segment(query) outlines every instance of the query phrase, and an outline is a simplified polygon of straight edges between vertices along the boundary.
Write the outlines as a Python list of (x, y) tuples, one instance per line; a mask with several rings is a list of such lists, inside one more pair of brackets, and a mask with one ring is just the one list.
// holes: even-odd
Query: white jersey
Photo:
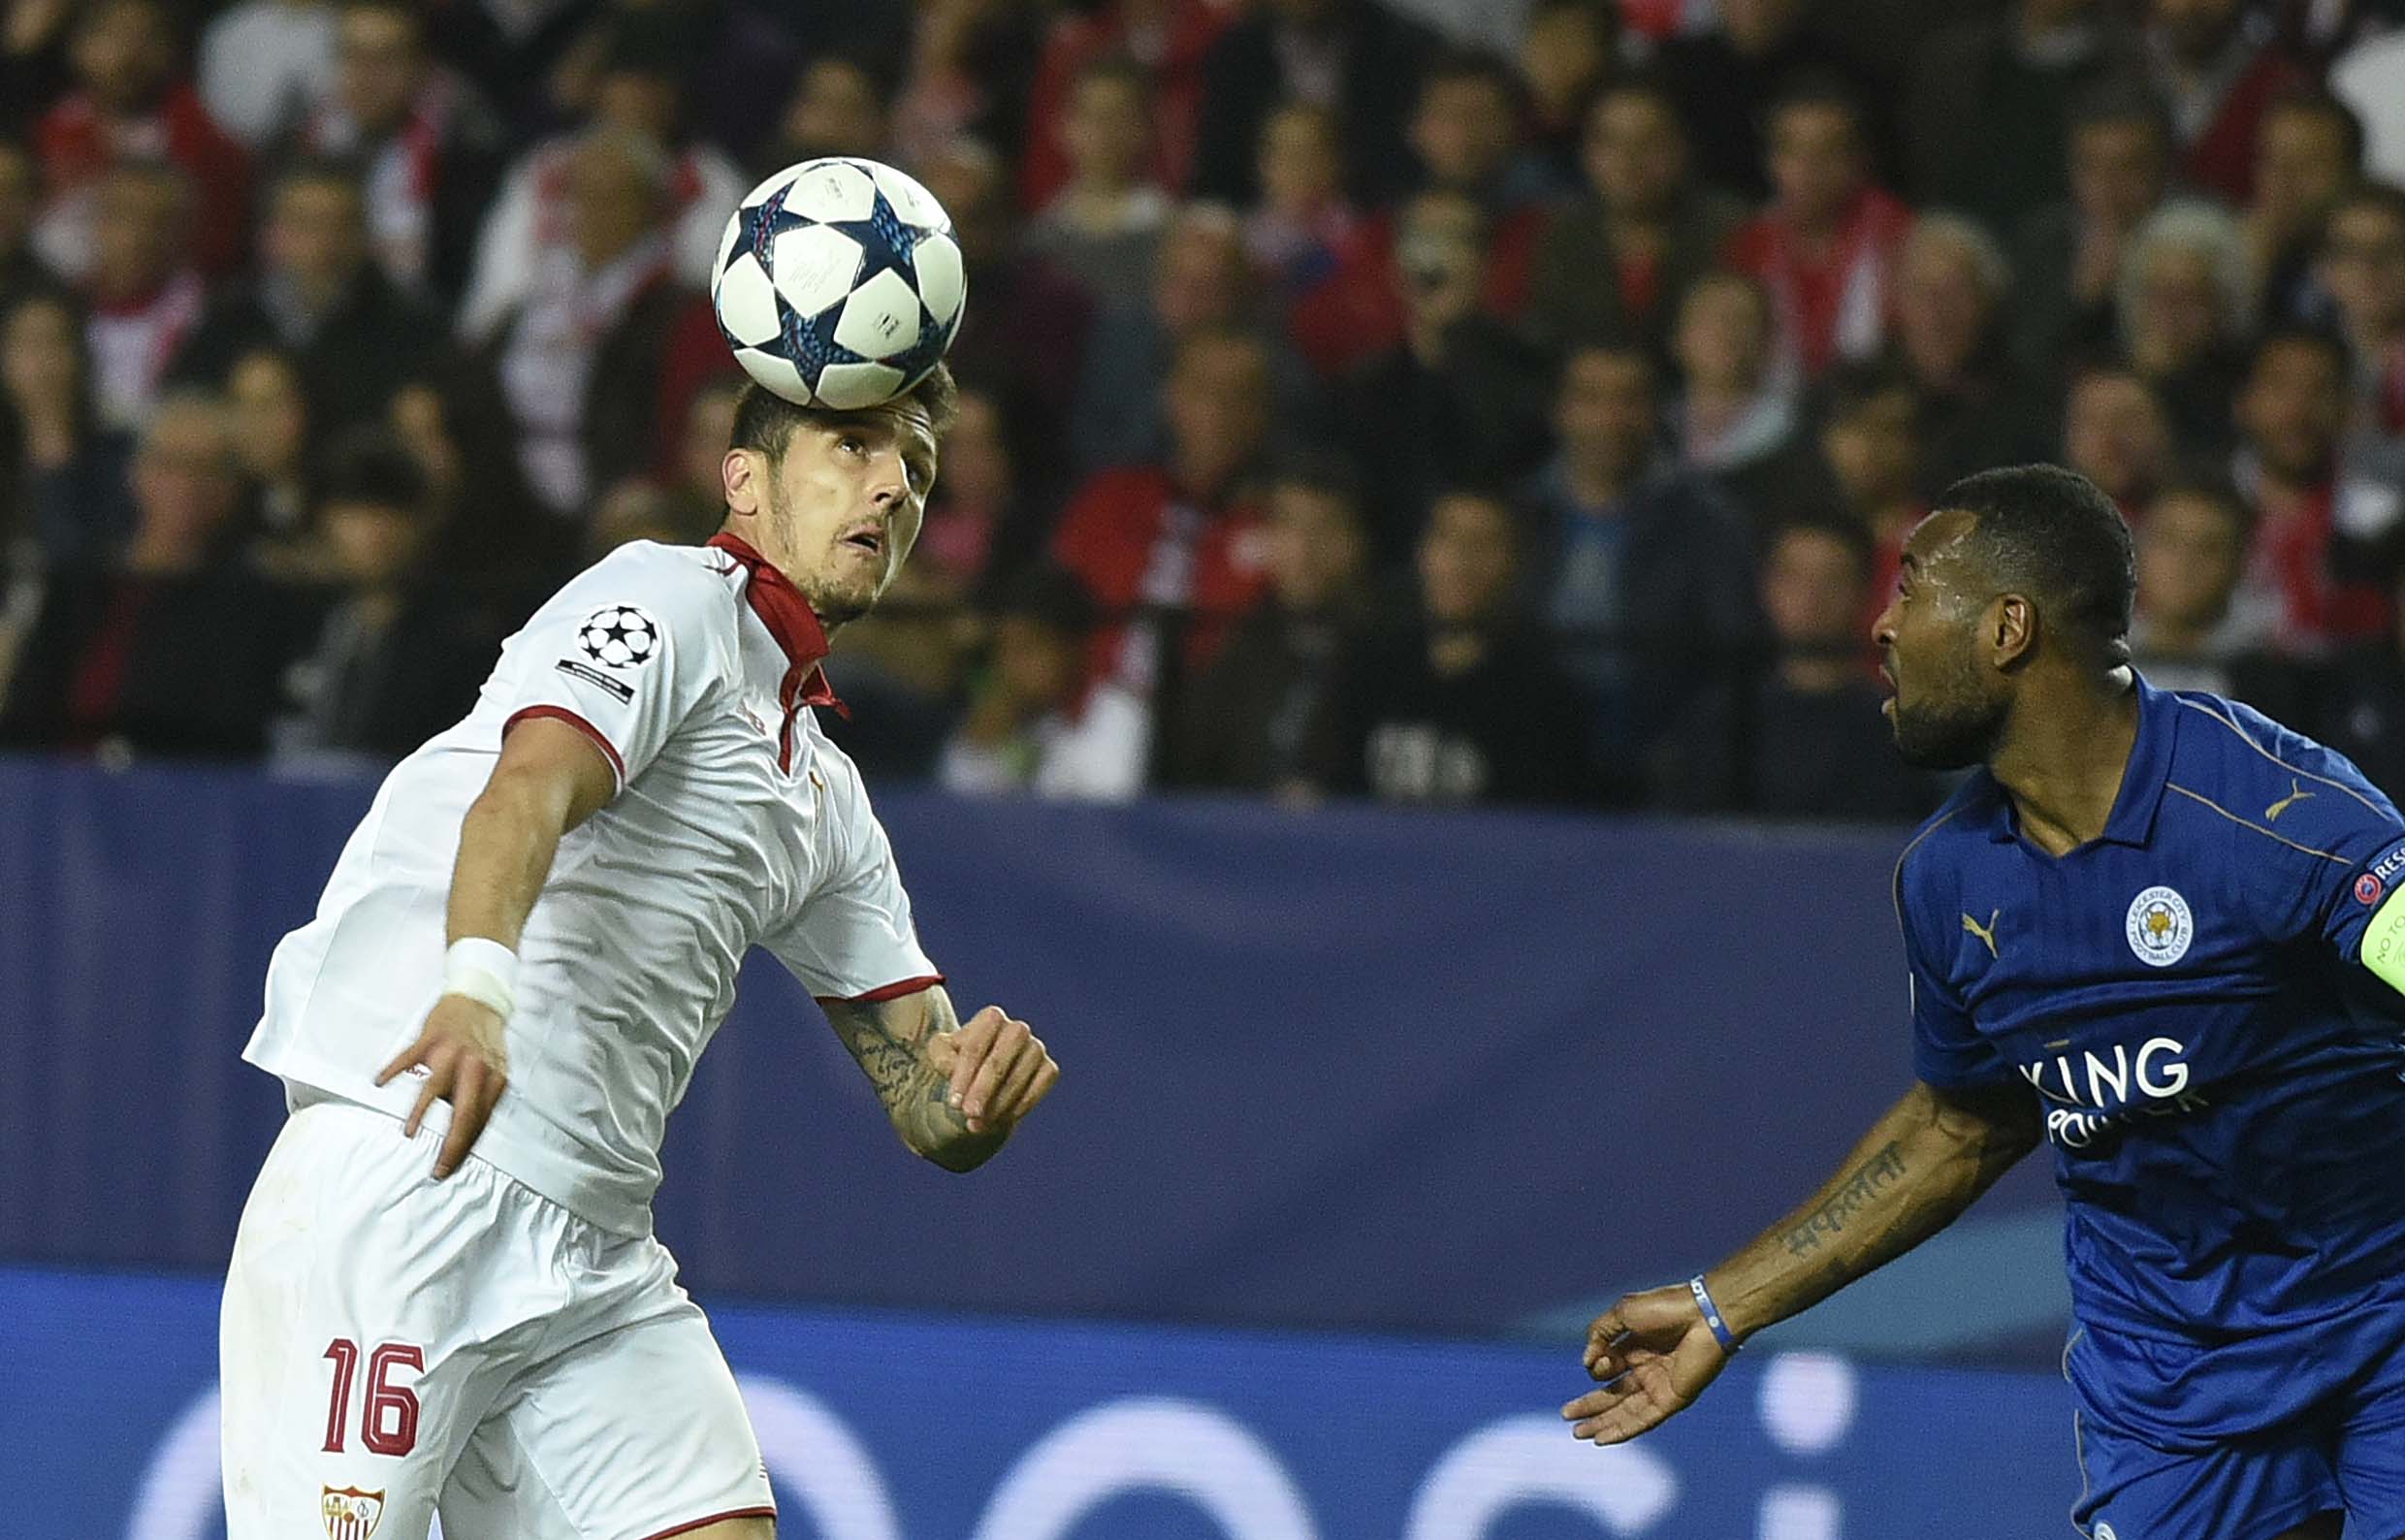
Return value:
[(396, 766), (342, 851), (312, 921), (280, 942), (268, 972), (265, 1012), (243, 1057), (291, 1082), (405, 1117), (420, 1089), (413, 1075), (375, 1088), (373, 1075), (413, 1041), (441, 989), (448, 893), (465, 812), (486, 785), (509, 724), (529, 715), (559, 718), (589, 733), (609, 757), (620, 784), (613, 801), (564, 838), (520, 941), (516, 1011), (507, 1026), (508, 1084), (474, 1153), (591, 1223), (621, 1235), (648, 1234), (665, 1121), (734, 998), (738, 965), (754, 942), (767, 946), (818, 998), (884, 998), (940, 981), (918, 943), (889, 846), (850, 759), (820, 733), (809, 706), (833, 703), (818, 666), (825, 639), (798, 594), (741, 542), (722, 535), (708, 548), (637, 543), (615, 552), (569, 583), (508, 640), (473, 712)]

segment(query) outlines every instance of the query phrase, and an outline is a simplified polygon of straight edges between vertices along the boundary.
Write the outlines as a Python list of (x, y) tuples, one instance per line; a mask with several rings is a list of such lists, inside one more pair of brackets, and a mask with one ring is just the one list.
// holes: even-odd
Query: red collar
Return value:
[(725, 552), (750, 574), (745, 597), (789, 661), (780, 693), (788, 717), (797, 704), (829, 707), (849, 720), (850, 711), (833, 692), (820, 664), (830, 650), (821, 624), (803, 595), (781, 572), (747, 542), (732, 533), (721, 532), (708, 540), (706, 545)]

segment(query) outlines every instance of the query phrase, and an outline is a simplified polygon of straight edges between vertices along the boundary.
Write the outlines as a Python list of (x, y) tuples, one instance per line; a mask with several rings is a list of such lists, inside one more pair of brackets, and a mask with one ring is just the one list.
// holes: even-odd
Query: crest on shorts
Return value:
[(384, 1491), (366, 1492), (354, 1487), (340, 1490), (325, 1487), (321, 1501), (321, 1514), (329, 1540), (371, 1540), (383, 1515), (385, 1504)]
[(2184, 957), (2193, 940), (2195, 927), (2192, 911), (2182, 895), (2165, 884), (2143, 888), (2132, 901), (2125, 919), (2127, 940), (2134, 955), (2149, 967), (2167, 967)]

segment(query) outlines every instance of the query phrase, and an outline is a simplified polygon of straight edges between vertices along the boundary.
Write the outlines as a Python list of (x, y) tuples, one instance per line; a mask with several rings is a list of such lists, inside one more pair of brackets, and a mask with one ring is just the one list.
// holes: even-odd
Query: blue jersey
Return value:
[(2387, 1320), (2405, 1318), (2405, 1000), (2361, 966), (2364, 928), (2405, 876), (2405, 818), (2342, 756), (2219, 696), (2156, 690), (2140, 682), (2137, 738), (2102, 837), (2056, 858), (2020, 837), (2009, 797), (1981, 770), (1917, 834), (1897, 866), (1896, 894), (1911, 976), (1916, 1073), (1936, 1087), (2019, 1086), (2038, 1101), (2067, 1206), (2067, 1254), (2076, 1315), (2134, 1360), (2132, 1425), (2212, 1433), (2249, 1420), (2240, 1403), (2293, 1398), (2196, 1384), (2215, 1364), (2284, 1365), (2298, 1405), (2321, 1354), (2296, 1355), (2289, 1333), (2376, 1305)]

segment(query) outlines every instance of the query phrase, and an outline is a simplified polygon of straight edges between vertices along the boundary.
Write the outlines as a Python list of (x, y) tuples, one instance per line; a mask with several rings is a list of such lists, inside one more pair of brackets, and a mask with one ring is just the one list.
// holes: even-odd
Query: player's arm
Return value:
[(876, 1090), (903, 1142), (914, 1152), (946, 1170), (965, 1172), (983, 1163), (1001, 1147), (1018, 1122), (1050, 1092), (1060, 1069), (1027, 1025), (990, 1005), (963, 1025), (941, 984), (893, 998), (876, 1001), (821, 1000), (828, 1019)]
[[(2036, 1105), (2018, 1085), (1952, 1091), (1918, 1082), (1871, 1128), (1837, 1173), (1806, 1202), (1703, 1277), (1727, 1330), (1737, 1340), (1801, 1312), (1920, 1243), (1952, 1222), (2043, 1138)], [(1688, 1284), (1628, 1295), (1591, 1324), (1585, 1357), (1588, 1372), (1605, 1385), (1562, 1408), (1579, 1437), (1609, 1445), (1633, 1438), (1685, 1407), (1717, 1374), (1727, 1359)]]
[[(549, 873), (561, 840), (608, 802), (617, 789), (613, 769), (603, 752), (584, 730), (557, 719), (529, 717), (510, 727), (489, 782), (465, 816), (447, 906), (447, 943), (479, 938), (512, 953)], [(446, 969), (446, 992), (436, 1001), (416, 1041), (382, 1069), (377, 1085), (418, 1067), (426, 1074), (405, 1129), (412, 1136), (436, 1099), (451, 1101), (454, 1114), (433, 1170), (438, 1179), (455, 1171), (480, 1134), (506, 1085), (503, 1008), (509, 986), (478, 987), (474, 976)]]

